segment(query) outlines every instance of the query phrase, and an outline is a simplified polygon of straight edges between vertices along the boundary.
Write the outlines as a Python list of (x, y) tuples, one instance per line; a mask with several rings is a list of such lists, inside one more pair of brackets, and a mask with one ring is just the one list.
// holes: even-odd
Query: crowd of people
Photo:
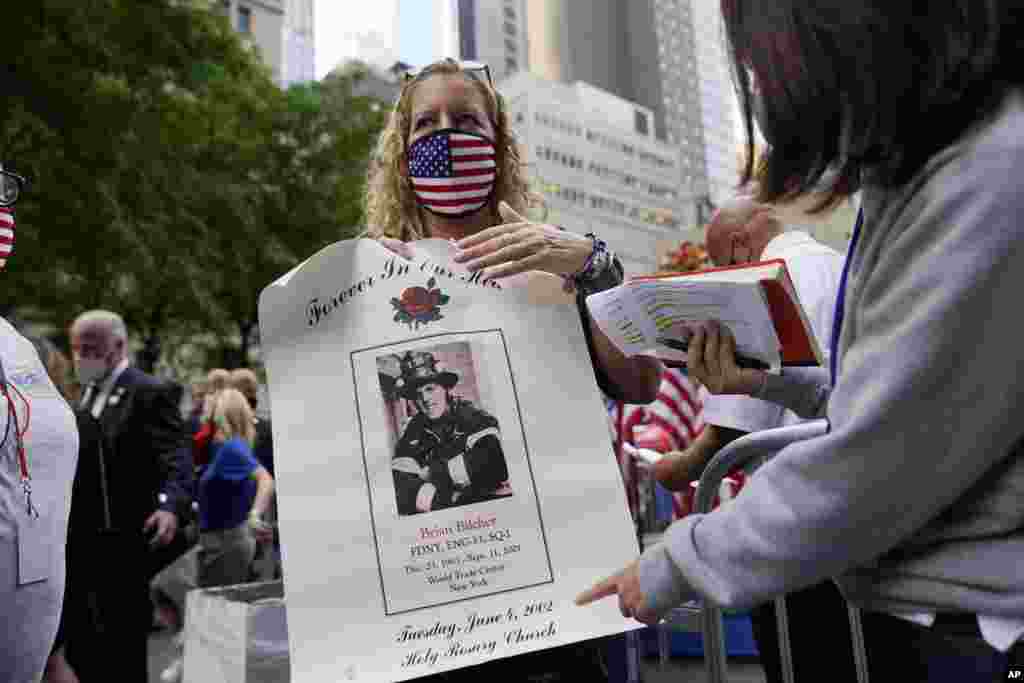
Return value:
[[(273, 525), (273, 454), (269, 420), (256, 417), (260, 381), (251, 369), (212, 370), (205, 380), (192, 385), (192, 410), (182, 411), (182, 387), (149, 375), (132, 366), (127, 355), (127, 329), (119, 314), (98, 310), (82, 314), (70, 325), (71, 360), (46, 338), (28, 337), (41, 363), (32, 383), (49, 386), (74, 411), (68, 441), (77, 443), (77, 461), (69, 450), (60, 460), (67, 494), (60, 501), (68, 504), (65, 581), (38, 581), (63, 592), (63, 607), (50, 614), (49, 626), (57, 626), (54, 642), (46, 658), (43, 680), (53, 683), (87, 682), (121, 674), (147, 681), (149, 635), (159, 625), (177, 631), (178, 655), (160, 678), (170, 683), (181, 679), (181, 634), (187, 590), (281, 577), (278, 543)], [(38, 648), (33, 659), (1, 657), (5, 674), (38, 665)], [(25, 392), (31, 407), (9, 413), (38, 423), (38, 394)], [(47, 473), (42, 467), (32, 476), (35, 486), (57, 483), (43, 480)], [(62, 605), (50, 595), (50, 605)]]
[[(702, 429), (682, 438), (650, 474), (670, 490), (686, 489), (716, 452), (745, 434), (803, 419), (826, 418), (827, 434), (788, 446), (750, 474), (736, 499), (710, 514), (685, 514), (635, 561), (580, 593), (579, 606), (616, 595), (623, 616), (654, 624), (670, 609), (694, 598), (729, 607), (752, 608), (789, 593), (797, 673), (801, 680), (852, 672), (847, 626), (817, 618), (840, 613), (847, 601), (862, 609), (870, 675), (877, 680), (942, 681), (955, 669), (959, 680), (988, 682), (1024, 659), (1024, 575), (1017, 569), (1024, 552), (1024, 443), (1022, 350), (1015, 333), (1021, 197), (1015, 185), (1024, 160), (1024, 92), (1018, 67), (1024, 9), (1009, 0), (927, 3), (722, 0), (721, 9), (748, 138), (748, 161), (739, 184), (747, 194), (721, 208), (706, 229), (707, 254), (716, 266), (783, 257), (826, 356), (823, 368), (785, 368), (780, 375), (737, 366), (733, 335), (714, 320), (693, 325), (686, 364), (689, 379), (702, 385)], [(86, 680), (121, 674), (143, 680), (155, 597), (165, 619), (181, 629), (181, 590), (191, 561), (195, 587), (250, 580), (261, 557), (274, 577), (272, 456), (267, 428), (255, 415), (258, 383), (248, 371), (215, 371), (195, 392), (189, 419), (180, 412), (182, 389), (130, 366), (124, 320), (108, 311), (90, 311), (70, 326), (72, 361), (80, 392), (59, 376), (67, 361), (43, 341), (34, 345), (0, 320), (0, 385), (7, 408), (0, 453), (0, 609), (18, 628), (0, 629), (0, 680)], [(457, 262), (494, 279), (538, 270), (560, 276), (572, 292), (598, 388), (617, 405), (620, 428), (628, 405), (674, 400), (664, 383), (672, 376), (656, 359), (622, 355), (589, 316), (584, 298), (623, 282), (622, 265), (601, 239), (523, 217), (532, 199), (508, 113), (485, 65), (445, 59), (408, 75), (371, 161), (365, 200), (366, 234), (402, 257), (409, 241), (437, 236), (454, 242)], [(432, 676), (426, 680), (459, 681), (494, 675), (520, 681), (613, 681), (609, 663), (622, 640), (610, 638), (535, 652)], [(781, 224), (771, 207), (808, 196), (824, 197), (822, 207), (856, 196), (860, 214), (845, 258)], [(439, 202), (430, 180), (438, 158), (468, 145), (478, 162), (462, 188)], [(0, 268), (12, 254), (14, 201), (24, 181), (0, 166)], [(408, 509), (419, 515), (452, 503), (419, 484)], [(778, 638), (763, 616), (754, 616), (763, 655)], [(755, 120), (768, 146), (755, 168), (753, 145)], [(429, 396), (410, 399), (429, 412)]]

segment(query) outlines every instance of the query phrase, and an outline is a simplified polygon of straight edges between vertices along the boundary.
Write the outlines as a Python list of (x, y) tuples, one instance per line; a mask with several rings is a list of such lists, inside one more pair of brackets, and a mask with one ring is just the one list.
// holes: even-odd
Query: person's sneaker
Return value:
[(178, 656), (160, 675), (160, 679), (161, 683), (180, 683), (183, 676), (183, 657)]

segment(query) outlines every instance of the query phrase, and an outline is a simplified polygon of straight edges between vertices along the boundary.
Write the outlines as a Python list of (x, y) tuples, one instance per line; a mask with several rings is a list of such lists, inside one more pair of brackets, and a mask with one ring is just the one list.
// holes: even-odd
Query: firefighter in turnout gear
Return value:
[(429, 352), (408, 352), (400, 358), (401, 375), (394, 383), (395, 392), (416, 404), (417, 413), (409, 422), (396, 447), (392, 462), (392, 470), (400, 515), (409, 515), (505, 497), (513, 494), (508, 482), (508, 470), (502, 448), (498, 422), (494, 417), (451, 393), (459, 378), (455, 373), (438, 369), (436, 358)]

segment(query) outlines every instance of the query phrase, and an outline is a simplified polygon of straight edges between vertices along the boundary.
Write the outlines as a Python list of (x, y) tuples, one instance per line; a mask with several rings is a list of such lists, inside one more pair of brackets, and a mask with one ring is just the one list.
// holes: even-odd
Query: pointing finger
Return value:
[(609, 597), (618, 593), (618, 583), (619, 573), (596, 583), (593, 587), (576, 596), (575, 603), (578, 606), (583, 606), (604, 598)]

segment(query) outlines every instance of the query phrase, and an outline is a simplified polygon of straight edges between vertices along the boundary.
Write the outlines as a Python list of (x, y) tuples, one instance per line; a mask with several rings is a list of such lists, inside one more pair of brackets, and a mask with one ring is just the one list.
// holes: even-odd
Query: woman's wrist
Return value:
[(616, 282), (608, 284), (606, 275), (610, 269), (612, 258), (605, 242), (592, 233), (588, 233), (587, 237), (591, 242), (590, 250), (585, 260), (578, 270), (570, 274), (563, 274), (566, 291), (570, 292), (581, 289), (588, 293), (592, 293), (605, 290), (620, 283)]
[(578, 254), (575, 260), (576, 267), (566, 274), (571, 277), (575, 277), (586, 270), (594, 256), (596, 247), (596, 238), (592, 233), (588, 233), (582, 239), (577, 242), (577, 246)]

